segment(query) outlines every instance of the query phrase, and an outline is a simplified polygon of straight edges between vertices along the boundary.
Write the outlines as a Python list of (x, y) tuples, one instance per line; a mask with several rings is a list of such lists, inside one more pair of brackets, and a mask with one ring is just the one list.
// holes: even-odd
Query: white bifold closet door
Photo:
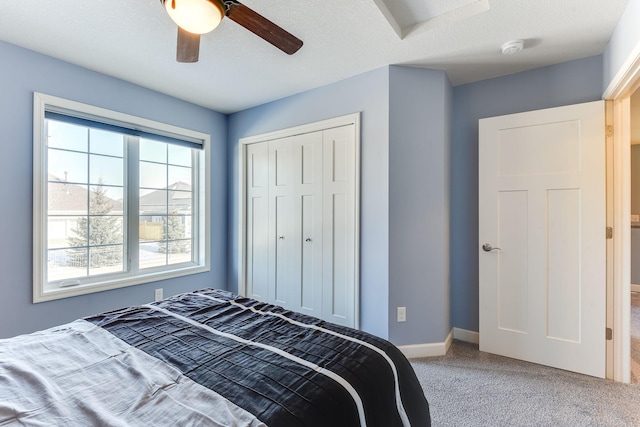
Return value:
[(353, 125), (339, 127), (247, 145), (247, 215), (247, 296), (279, 305), (291, 310), (315, 316), (335, 323), (351, 326), (355, 325), (356, 282), (355, 246), (355, 134)]

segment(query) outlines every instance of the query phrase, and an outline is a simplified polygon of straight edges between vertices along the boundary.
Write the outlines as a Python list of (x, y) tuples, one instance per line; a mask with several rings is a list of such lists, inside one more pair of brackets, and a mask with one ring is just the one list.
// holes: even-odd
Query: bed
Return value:
[(43, 331), (0, 341), (0, 425), (131, 426), (385, 426), (430, 426), (429, 407), (411, 365), (398, 349), (387, 341), (363, 332), (330, 323), (213, 288), (178, 295), (158, 302), (103, 313)]

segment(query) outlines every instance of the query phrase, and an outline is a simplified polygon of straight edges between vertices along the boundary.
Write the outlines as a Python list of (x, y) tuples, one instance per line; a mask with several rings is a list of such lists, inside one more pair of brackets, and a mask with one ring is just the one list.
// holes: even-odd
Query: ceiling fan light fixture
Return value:
[(173, 21), (179, 26), (185, 30), (194, 34), (204, 34), (210, 32), (218, 26), (224, 15), (225, 9), (223, 3), (218, 0), (162, 0), (166, 10)]

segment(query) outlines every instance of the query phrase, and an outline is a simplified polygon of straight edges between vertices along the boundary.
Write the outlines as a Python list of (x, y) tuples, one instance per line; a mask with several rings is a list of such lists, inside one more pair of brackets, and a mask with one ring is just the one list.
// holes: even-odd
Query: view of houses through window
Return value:
[(140, 267), (145, 268), (191, 261), (192, 243), (192, 157), (190, 148), (142, 139), (140, 145), (139, 223), (139, 251)]
[[(155, 268), (192, 262), (193, 246), (193, 155), (190, 147), (49, 119), (46, 121), (47, 137), (47, 274), (49, 283), (58, 282), (61, 287), (78, 279), (92, 276)], [(128, 236), (132, 230), (137, 231), (137, 238)], [(129, 164), (129, 159), (138, 159), (135, 165)], [(131, 227), (130, 221), (135, 221), (138, 227)], [(135, 179), (128, 178), (128, 174), (136, 174)]]

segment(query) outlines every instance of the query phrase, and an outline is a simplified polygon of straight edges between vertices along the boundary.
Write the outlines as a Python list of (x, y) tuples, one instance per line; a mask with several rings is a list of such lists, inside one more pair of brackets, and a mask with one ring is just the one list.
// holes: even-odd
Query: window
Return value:
[(34, 302), (60, 298), (202, 272), (209, 270), (208, 183), (209, 135), (37, 93), (34, 101)]

